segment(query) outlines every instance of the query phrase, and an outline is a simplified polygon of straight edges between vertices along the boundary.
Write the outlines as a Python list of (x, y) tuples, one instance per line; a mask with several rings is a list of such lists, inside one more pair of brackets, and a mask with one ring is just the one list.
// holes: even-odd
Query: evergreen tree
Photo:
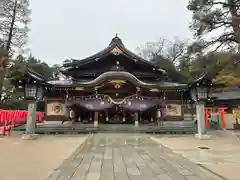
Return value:
[[(195, 37), (202, 38), (206, 41), (205, 46), (207, 47), (213, 44), (217, 49), (221, 47), (226, 47), (232, 49), (236, 47), (236, 45), (240, 43), (240, 8), (239, 10), (240, 4), (240, 0), (189, 0), (188, 9), (193, 12), (193, 18), (192, 23), (190, 27), (194, 32)], [(208, 35), (214, 36), (210, 40), (204, 37)]]

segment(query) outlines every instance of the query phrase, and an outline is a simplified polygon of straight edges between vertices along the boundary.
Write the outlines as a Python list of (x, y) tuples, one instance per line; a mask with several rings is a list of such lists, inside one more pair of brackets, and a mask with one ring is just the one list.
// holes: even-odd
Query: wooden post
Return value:
[(159, 109), (158, 107), (156, 117), (157, 121), (157, 125), (160, 126), (162, 125), (161, 118), (162, 116), (160, 107)]
[(154, 120), (152, 113), (151, 111), (150, 118), (150, 122), (153, 122)]
[(139, 117), (139, 113), (137, 112), (135, 112), (135, 121), (134, 126), (137, 127), (139, 126), (139, 120), (138, 122)]
[(205, 108), (205, 128), (208, 128), (209, 126), (208, 122), (209, 120), (209, 116), (208, 118), (209, 113), (208, 108)]
[(225, 130), (226, 128), (226, 126), (224, 116), (225, 112), (225, 108), (219, 108), (219, 115), (221, 124), (221, 128)]
[(94, 112), (94, 127), (98, 127), (98, 112)]
[(91, 116), (93, 116), (91, 111), (90, 110), (89, 121), (92, 121), (93, 117)]

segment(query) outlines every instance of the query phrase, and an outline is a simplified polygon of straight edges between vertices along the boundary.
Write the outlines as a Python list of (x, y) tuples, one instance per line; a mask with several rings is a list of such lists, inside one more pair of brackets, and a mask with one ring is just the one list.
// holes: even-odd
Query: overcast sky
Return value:
[(183, 38), (190, 38), (192, 35), (189, 30), (188, 26), (191, 19), (191, 13), (186, 10), (187, 0), (31, 0), (32, 14), (32, 22), (30, 25), (31, 31), (29, 35), (29, 47), (31, 48), (32, 54), (41, 60), (53, 64), (61, 64), (65, 59), (70, 58), (80, 59), (93, 54), (101, 50), (107, 46), (117, 32), (127, 48), (134, 51), (139, 46), (143, 45), (148, 41), (153, 41), (163, 37), (168, 39), (172, 39), (176, 36)]

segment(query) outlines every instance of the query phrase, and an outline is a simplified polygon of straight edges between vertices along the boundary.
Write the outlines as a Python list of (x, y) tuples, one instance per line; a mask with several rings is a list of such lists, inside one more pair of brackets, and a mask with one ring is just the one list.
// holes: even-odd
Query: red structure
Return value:
[(209, 120), (209, 109), (207, 108), (205, 108), (205, 127), (208, 128), (209, 126), (208, 122)]
[[(218, 113), (221, 125), (222, 130), (223, 129), (226, 129), (226, 125), (224, 115), (225, 117), (225, 108), (218, 108)], [(211, 113), (209, 110), (209, 108), (205, 108), (205, 127), (208, 128), (209, 128), (209, 113)]]
[[(28, 112), (27, 111), (19, 110), (0, 110), (0, 126), (3, 125), (8, 124), (15, 125), (24, 123), (27, 117)], [(37, 122), (41, 122), (43, 119), (43, 113), (41, 112), (37, 112), (36, 115), (36, 120)]]
[(225, 112), (225, 108), (219, 108), (219, 115), (221, 124), (221, 128), (224, 129), (226, 129), (226, 126), (224, 116)]

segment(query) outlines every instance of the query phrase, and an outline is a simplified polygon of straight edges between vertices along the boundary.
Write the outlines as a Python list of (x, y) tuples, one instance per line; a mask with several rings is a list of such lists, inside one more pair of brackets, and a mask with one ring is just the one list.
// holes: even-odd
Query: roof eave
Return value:
[(43, 76), (35, 71), (29, 68), (27, 70), (26, 76), (27, 75), (36, 80), (40, 81), (45, 82), (45, 80)]
[(73, 62), (69, 63), (63, 64), (61, 72), (66, 72), (72, 68), (78, 66), (84, 65), (89, 63), (93, 61), (94, 60), (98, 60), (96, 59), (101, 58), (110, 55), (112, 50), (116, 47), (117, 47), (122, 51), (124, 55), (132, 59), (135, 59), (140, 62), (146, 64), (156, 70), (162, 73), (163, 73), (167, 72), (165, 70), (158, 67), (152, 63), (137, 55), (125, 47), (121, 40), (117, 37), (114, 37), (108, 47), (97, 53), (89, 57), (79, 60), (71, 61)]

